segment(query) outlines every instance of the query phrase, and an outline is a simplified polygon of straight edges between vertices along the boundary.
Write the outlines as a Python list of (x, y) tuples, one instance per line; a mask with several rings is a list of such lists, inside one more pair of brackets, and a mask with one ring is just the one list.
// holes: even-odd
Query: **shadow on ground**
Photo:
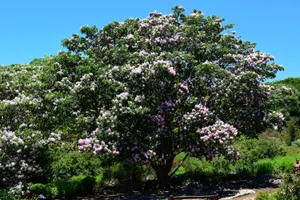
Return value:
[(262, 175), (260, 176), (252, 177), (242, 180), (237, 180), (231, 181), (221, 182), (215, 185), (206, 186), (201, 184), (195, 184), (187, 186), (181, 187), (174, 187), (167, 191), (161, 191), (156, 194), (141, 194), (137, 192), (133, 192), (132, 194), (110, 194), (109, 192), (105, 194), (106, 191), (98, 191), (100, 192), (95, 194), (83, 197), (77, 197), (67, 198), (67, 200), (113, 200), (146, 200), (163, 199), (167, 199), (171, 195), (175, 196), (192, 195), (206, 195), (219, 193), (220, 198), (233, 196), (237, 194), (239, 190), (244, 189), (250, 189), (273, 188), (278, 188), (278, 180), (271, 175)]

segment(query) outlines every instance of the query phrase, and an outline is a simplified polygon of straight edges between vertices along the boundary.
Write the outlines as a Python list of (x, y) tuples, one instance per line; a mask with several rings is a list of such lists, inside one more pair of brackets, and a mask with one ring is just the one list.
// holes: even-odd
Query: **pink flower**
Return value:
[(211, 64), (211, 61), (210, 63), (207, 59), (203, 64), (207, 65), (210, 64)]
[(128, 92), (124, 92), (116, 96), (122, 99), (128, 99), (129, 93)]
[(198, 13), (194, 13), (194, 12), (189, 15), (192, 17), (196, 17), (200, 15)]
[(142, 68), (140, 66), (132, 70), (132, 73), (139, 74), (142, 72)]
[(173, 75), (174, 77), (176, 74), (176, 72), (174, 68), (173, 67), (169, 67), (167, 68), (169, 72), (169, 73)]
[(129, 39), (129, 40), (134, 38), (135, 37), (131, 34), (129, 34), (128, 36), (127, 34), (127, 39)]
[(180, 83), (179, 85), (181, 89), (186, 90), (184, 91), (188, 91), (188, 87), (186, 83)]
[(84, 146), (79, 146), (79, 150), (83, 150), (84, 148)]
[(136, 96), (134, 100), (136, 103), (140, 103), (141, 101), (141, 97), (140, 96)]
[(85, 140), (81, 139), (80, 138), (78, 142), (80, 146), (81, 145), (84, 145), (85, 144)]
[(116, 70), (115, 71), (119, 69), (119, 67), (118, 66), (114, 66), (112, 70)]

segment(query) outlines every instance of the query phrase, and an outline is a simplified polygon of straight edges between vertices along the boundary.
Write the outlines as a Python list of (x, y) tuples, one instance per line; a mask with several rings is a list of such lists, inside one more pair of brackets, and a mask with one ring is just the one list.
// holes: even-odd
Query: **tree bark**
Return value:
[(170, 189), (169, 188), (169, 179), (170, 181), (169, 173), (171, 169), (173, 162), (174, 157), (163, 159), (163, 161), (152, 166), (155, 171), (157, 178), (158, 181), (161, 189), (164, 190)]

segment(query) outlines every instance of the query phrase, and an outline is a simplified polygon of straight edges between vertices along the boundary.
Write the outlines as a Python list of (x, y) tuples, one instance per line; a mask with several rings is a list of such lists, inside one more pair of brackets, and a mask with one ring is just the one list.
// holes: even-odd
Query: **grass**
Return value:
[(293, 166), (297, 157), (298, 159), (300, 156), (300, 154), (293, 154), (295, 155), (280, 156), (273, 159), (263, 159), (258, 161), (255, 166), (255, 170), (257, 174), (268, 173), (273, 173), (279, 171), (283, 171), (281, 172), (287, 171), (291, 171), (293, 170)]

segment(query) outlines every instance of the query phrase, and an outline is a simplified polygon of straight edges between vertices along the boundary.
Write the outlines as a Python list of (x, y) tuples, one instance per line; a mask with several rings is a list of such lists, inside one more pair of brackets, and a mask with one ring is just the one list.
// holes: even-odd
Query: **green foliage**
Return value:
[(57, 186), (57, 191), (59, 196), (70, 196), (79, 194), (83, 194), (91, 192), (96, 184), (95, 178), (90, 176), (78, 175), (80, 176), (73, 176), (71, 179), (67, 180), (59, 180), (55, 182), (56, 188)]
[(186, 172), (185, 169), (185, 167), (184, 169), (181, 165), (177, 171), (176, 170), (175, 176), (179, 176), (184, 174)]
[(34, 196), (38, 196), (42, 194), (44, 196), (48, 199), (52, 198), (58, 195), (58, 191), (56, 187), (50, 184), (45, 184), (38, 183), (34, 184), (29, 184), (29, 189), (30, 193), (34, 195)]
[(0, 192), (0, 199), (3, 200), (17, 200), (17, 199), (14, 195), (10, 194), (7, 190), (3, 189), (1, 189)]
[[(275, 110), (283, 112), (287, 117), (291, 116), (294, 117), (298, 117), (300, 112), (300, 92), (299, 88), (296, 88), (291, 85), (287, 85), (279, 83), (275, 82), (277, 84), (271, 84), (273, 88), (271, 94), (271, 98), (269, 102), (268, 101), (268, 106)], [(300, 81), (299, 77), (297, 80)]]
[(295, 147), (300, 147), (300, 139), (296, 139), (298, 140), (293, 141), (291, 145)]
[(300, 91), (300, 78), (294, 78), (291, 77), (287, 78), (283, 80), (278, 81), (270, 83), (270, 84), (275, 85), (280, 85), (280, 86), (284, 85), (295, 88), (296, 89), (299, 91)]
[(293, 117), (287, 122), (287, 126), (288, 142), (286, 142), (290, 145), (292, 143), (297, 139), (300, 137), (299, 126), (297, 124), (297, 119), (294, 117)]
[(268, 158), (257, 161), (254, 168), (257, 173), (266, 173), (285, 172), (292, 172), (295, 161), (300, 155), (300, 154), (293, 154), (295, 155), (285, 156), (279, 156), (275, 158), (272, 159)]
[[(184, 15), (184, 9), (180, 7), (173, 7), (174, 14), (164, 16), (156, 12), (145, 19), (127, 19), (124, 23), (114, 22), (105, 26), (100, 30), (95, 26), (83, 26), (80, 31), (82, 35), (75, 34), (62, 42), (69, 52), (59, 52), (58, 55), (35, 59), (28, 65), (0, 66), (0, 114), (1, 138), (8, 141), (4, 146), (1, 142), (0, 163), (6, 170), (1, 169), (0, 181), (1, 187), (21, 181), (32, 181), (31, 189), (34, 194), (42, 193), (48, 197), (58, 195), (62, 196), (91, 191), (95, 184), (102, 186), (111, 180), (130, 187), (132, 182), (139, 183), (154, 172), (148, 165), (141, 164), (141, 159), (154, 167), (166, 167), (167, 174), (174, 155), (183, 151), (193, 154), (201, 159), (190, 156), (176, 174), (177, 177), (190, 173), (197, 177), (206, 176), (222, 178), (232, 173), (250, 172), (249, 167), (259, 159), (283, 154), (279, 142), (275, 141), (246, 140), (237, 145), (241, 153), (241, 160), (235, 165), (220, 155), (209, 162), (200, 155), (212, 155), (217, 151), (235, 154), (228, 146), (236, 135), (236, 126), (241, 133), (254, 136), (266, 128), (267, 124), (262, 120), (269, 111), (269, 107), (265, 107), (269, 92), (262, 84), (266, 78), (273, 78), (282, 67), (273, 63), (274, 57), (255, 50), (255, 44), (242, 40), (234, 34), (222, 34), (234, 26), (230, 24), (220, 24), (225, 20), (216, 16), (204, 17), (203, 12), (194, 10), (190, 15)], [(103, 170), (99, 159), (89, 153), (79, 153), (77, 146), (78, 139), (97, 135), (96, 145), (84, 144), (93, 147), (95, 151), (106, 151), (119, 156), (127, 162), (115, 163), (111, 160), (112, 165)], [(286, 90), (281, 87), (274, 92), (274, 99), (269, 106), (295, 115), (298, 108), (297, 92), (293, 90)], [(219, 134), (224, 136), (211, 138), (211, 129), (217, 118), (231, 124), (216, 125)], [(199, 131), (208, 126), (206, 137), (200, 137)], [(296, 138), (294, 128), (289, 125), (291, 139)], [(165, 155), (173, 155), (167, 160), (163, 160)], [(261, 167), (261, 171), (269, 171), (268, 167)], [(284, 101), (279, 100), (284, 95)], [(267, 166), (261, 162), (260, 166)], [(38, 176), (32, 172), (39, 172)], [(183, 153), (178, 158), (183, 158)]]
[(247, 139), (241, 136), (240, 140), (235, 143), (236, 150), (237, 149), (240, 153), (240, 159), (246, 162), (244, 163), (250, 166), (257, 161), (261, 159), (268, 158), (273, 158), (277, 156), (285, 155), (285, 152), (282, 143), (277, 139), (268, 139), (268, 140), (260, 138), (261, 139)]
[[(234, 166), (232, 162), (224, 157), (225, 156), (218, 156), (209, 161), (203, 157), (200, 159), (190, 156), (189, 156), (175, 174), (177, 176), (190, 181), (215, 181), (227, 177), (234, 172)], [(176, 162), (180, 162), (182, 160), (177, 157), (175, 159)], [(203, 179), (207, 179), (208, 180), (203, 180)]]
[(218, 156), (211, 160), (211, 162), (213, 171), (213, 175), (217, 178), (221, 178), (225, 177), (229, 175), (233, 172), (234, 168), (233, 163), (229, 160), (227, 159), (223, 156)]
[(255, 170), (256, 174), (271, 174), (273, 172), (275, 167), (274, 164), (271, 159), (262, 159), (264, 160), (260, 160), (255, 163)]
[(59, 179), (62, 180), (66, 180), (74, 176), (82, 175), (89, 176), (95, 176), (101, 169), (101, 163), (99, 159), (90, 153), (88, 152), (81, 153), (77, 151), (66, 152), (58, 151), (54, 157), (54, 161), (51, 164), (51, 169), (53, 180), (55, 181)]
[(299, 175), (295, 175), (291, 173), (287, 173), (284, 178), (284, 180), (280, 187), (280, 189), (278, 193), (276, 195), (276, 199), (281, 200), (299, 200), (300, 194), (300, 180)]
[(120, 183), (125, 182), (133, 182), (137, 183), (141, 182), (143, 177), (146, 176), (145, 171), (145, 169), (143, 165), (138, 165), (131, 163), (125, 162), (121, 162), (123, 163), (115, 163), (110, 167), (105, 169), (103, 173), (103, 180), (114, 180)]
[(277, 200), (275, 196), (275, 194), (270, 194), (267, 192), (261, 192), (256, 196), (255, 200)]
[(285, 146), (284, 149), (285, 151), (287, 156), (294, 156), (292, 155), (300, 154), (300, 148), (296, 146)]

